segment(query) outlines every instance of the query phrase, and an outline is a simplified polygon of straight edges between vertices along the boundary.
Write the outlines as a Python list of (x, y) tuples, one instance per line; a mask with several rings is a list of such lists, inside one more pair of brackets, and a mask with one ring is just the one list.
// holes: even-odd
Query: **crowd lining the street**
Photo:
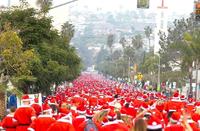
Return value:
[(188, 98), (180, 93), (178, 90), (174, 91), (173, 96), (170, 98), (160, 92), (147, 91), (129, 86), (124, 87), (123, 84), (110, 80), (108, 80), (101, 76), (89, 74), (82, 74), (80, 77), (73, 81), (73, 86), (58, 86), (54, 95), (48, 95), (40, 106), (38, 98), (34, 98), (34, 103), (30, 104), (31, 100), (29, 96), (25, 94), (22, 97), (22, 104), (19, 108), (11, 107), (9, 114), (4, 117), (0, 124), (0, 130), (13, 131), (147, 131), (200, 131), (200, 101), (197, 101), (192, 98)]

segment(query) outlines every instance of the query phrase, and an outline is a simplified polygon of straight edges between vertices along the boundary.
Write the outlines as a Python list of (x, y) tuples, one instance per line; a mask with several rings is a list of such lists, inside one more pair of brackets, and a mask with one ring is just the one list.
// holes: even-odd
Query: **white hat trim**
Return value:
[(31, 131), (36, 131), (32, 128), (30, 127), (26, 130)]
[(116, 119), (117, 117), (117, 115), (116, 115), (113, 117), (112, 117), (108, 115), (108, 119), (112, 119), (112, 118)]
[(77, 110), (78, 113), (81, 114), (85, 114), (86, 112), (86, 110), (84, 111)]
[(115, 120), (116, 121), (109, 121), (105, 123), (104, 123), (103, 127), (104, 126), (115, 124), (118, 124), (119, 122)]
[(170, 109), (169, 112), (172, 111), (177, 111), (174, 109)]
[(148, 125), (147, 128), (150, 129), (158, 129), (162, 128), (162, 125), (160, 124), (156, 125), (155, 126), (153, 125)]
[(47, 118), (45, 117), (51, 117), (52, 119), (52, 115), (48, 115), (42, 114), (43, 115), (39, 115), (38, 118), (45, 118), (43, 117)]
[(62, 118), (56, 121), (61, 122), (63, 122), (72, 124), (72, 121)]
[(65, 118), (69, 119), (68, 118), (71, 119), (72, 119), (72, 113), (71, 112), (69, 113), (62, 117), (62, 118), (67, 119)]
[(92, 115), (86, 114), (86, 117), (93, 117), (95, 115)]
[(43, 110), (43, 112), (52, 112), (52, 109), (46, 109), (48, 110)]
[(87, 118), (83, 115), (80, 115), (75, 118), (82, 118), (86, 119)]
[(177, 123), (178, 121), (179, 120), (175, 120), (171, 118), (170, 120), (174, 123)]

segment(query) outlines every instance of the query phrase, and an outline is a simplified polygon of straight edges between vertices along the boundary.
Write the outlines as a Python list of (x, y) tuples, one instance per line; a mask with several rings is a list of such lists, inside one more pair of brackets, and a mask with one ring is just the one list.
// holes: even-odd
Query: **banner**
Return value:
[(146, 9), (144, 8), (148, 9), (149, 7), (149, 0), (137, 0), (137, 8), (143, 8)]
[[(39, 105), (42, 105), (42, 94), (40, 93), (36, 94), (28, 94), (30, 99), (31, 99), (31, 104), (35, 103), (34, 102), (34, 99), (37, 98), (38, 98), (39, 102)], [(22, 104), (22, 103), (21, 99), (17, 98), (17, 107), (21, 106)]]

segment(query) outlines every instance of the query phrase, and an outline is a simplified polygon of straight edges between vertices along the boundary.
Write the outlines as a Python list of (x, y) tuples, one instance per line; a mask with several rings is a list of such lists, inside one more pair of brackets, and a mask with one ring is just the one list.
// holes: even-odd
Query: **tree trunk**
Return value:
[(3, 118), (5, 116), (6, 110), (6, 101), (5, 92), (1, 92), (0, 90), (0, 118)]

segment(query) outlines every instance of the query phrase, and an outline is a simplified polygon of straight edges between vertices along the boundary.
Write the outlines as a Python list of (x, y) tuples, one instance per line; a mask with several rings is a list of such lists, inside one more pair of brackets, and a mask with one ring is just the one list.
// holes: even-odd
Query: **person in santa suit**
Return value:
[(77, 108), (79, 115), (75, 118), (74, 118), (72, 122), (74, 127), (75, 127), (76, 130), (78, 130), (80, 124), (86, 120), (86, 115), (85, 117), (86, 109), (84, 106), (85, 105), (81, 105)]
[(71, 116), (66, 115), (68, 116), (63, 117), (55, 122), (56, 123), (51, 124), (51, 126), (46, 130), (49, 131), (76, 131), (73, 125), (72, 124)]
[(164, 131), (184, 131), (184, 129), (185, 131), (184, 126), (183, 127), (180, 123), (180, 116), (181, 116), (180, 112), (173, 112), (172, 117), (171, 115), (170, 121), (167, 126), (168, 127), (165, 127)]
[(110, 130), (115, 131), (127, 131), (129, 130), (127, 126), (121, 121), (117, 120), (117, 115), (114, 110), (115, 109), (111, 109), (108, 114), (108, 119), (109, 121), (104, 124), (100, 129), (99, 131), (112, 131)]
[(10, 109), (10, 113), (3, 119), (2, 123), (2, 127), (5, 129), (7, 130), (5, 131), (15, 131), (16, 130), (17, 122), (14, 118), (14, 114), (16, 109), (15, 107), (11, 107)]
[(38, 118), (35, 119), (32, 123), (28, 129), (30, 131), (47, 131), (47, 130), (50, 126), (52, 124), (55, 122), (56, 122), (56, 120), (52, 118), (52, 116), (51, 111), (52, 111), (50, 107), (47, 103), (46, 103), (42, 105), (43, 113), (44, 114), (39, 115)]
[[(86, 120), (81, 123), (78, 128), (78, 131), (84, 131), (87, 125), (92, 122), (95, 126), (96, 127), (94, 128), (98, 130), (99, 129), (101, 125), (97, 123), (94, 123), (96, 122), (92, 119), (94, 115), (94, 113), (93, 109), (87, 109), (86, 112)], [(90, 130), (94, 130), (94, 129), (90, 129)]]
[(36, 115), (35, 111), (30, 105), (30, 99), (28, 95), (23, 95), (22, 98), (22, 103), (23, 105), (19, 107), (16, 111), (14, 115), (14, 117), (17, 121), (18, 122), (18, 126), (16, 127), (16, 131), (27, 131), (27, 129), (30, 125), (33, 120), (36, 119)]
[(4, 130), (2, 126), (2, 122), (0, 120), (0, 131), (3, 130)]
[(42, 110), (41, 111), (41, 106), (39, 105), (39, 101), (37, 97), (36, 99), (35, 97), (34, 102), (31, 106), (35, 111), (36, 112), (36, 116), (39, 116), (40, 115)]

